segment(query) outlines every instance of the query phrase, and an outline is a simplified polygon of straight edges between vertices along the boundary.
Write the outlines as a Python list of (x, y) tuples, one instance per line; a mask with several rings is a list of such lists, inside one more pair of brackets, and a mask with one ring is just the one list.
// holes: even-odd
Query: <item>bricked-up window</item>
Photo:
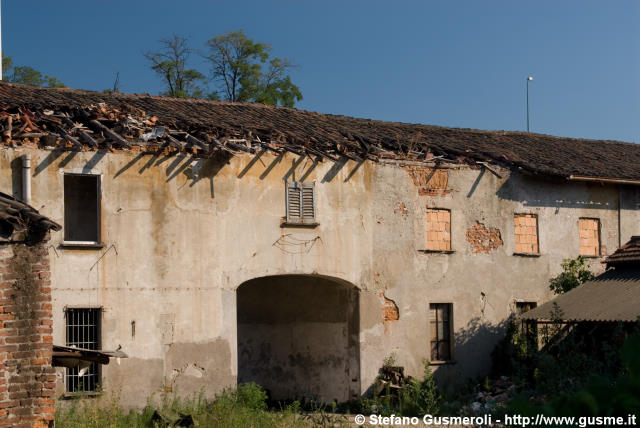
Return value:
[(427, 211), (427, 244), (426, 249), (430, 251), (451, 251), (451, 214), (450, 210), (446, 209), (429, 208)]
[[(100, 308), (68, 308), (66, 311), (66, 345), (68, 346), (93, 350), (97, 350), (101, 349), (101, 314), (102, 312)], [(66, 391), (70, 393), (80, 393), (97, 391), (98, 384), (100, 383), (100, 365), (94, 361), (88, 368), (67, 368), (66, 375)]]
[(315, 187), (313, 182), (288, 182), (286, 185), (286, 192), (287, 222), (293, 223), (312, 224), (316, 223), (315, 204)]
[(593, 218), (580, 218), (579, 221), (580, 255), (591, 256), (600, 256), (600, 224), (599, 219)]
[(452, 311), (453, 305), (450, 303), (432, 303), (430, 306), (430, 333), (431, 355), (431, 361), (450, 361), (452, 356), (451, 337)]
[(69, 242), (100, 243), (100, 180), (98, 175), (64, 174), (64, 241)]
[(518, 254), (539, 254), (538, 227), (538, 217), (534, 214), (515, 214), (514, 220), (515, 250), (514, 252)]

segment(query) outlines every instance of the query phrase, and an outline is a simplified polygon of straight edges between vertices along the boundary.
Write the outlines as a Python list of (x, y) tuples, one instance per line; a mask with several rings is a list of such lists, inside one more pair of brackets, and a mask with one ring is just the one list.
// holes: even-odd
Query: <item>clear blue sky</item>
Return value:
[[(189, 38), (193, 47), (201, 49), (206, 40), (225, 31), (243, 29), (253, 40), (272, 44), (276, 56), (291, 58), (298, 66), (290, 74), (305, 98), (295, 106), (307, 110), (376, 119), (468, 128), (522, 130), (526, 128), (525, 79), (530, 74), (531, 131), (555, 135), (640, 142), (640, 2), (635, 0), (607, 1), (572, 0), (532, 1), (445, 0), (441, 1), (321, 1), (87, 0), (2, 0), (2, 49), (19, 65), (29, 65), (75, 88), (100, 90), (111, 87), (119, 70), (122, 92), (158, 94), (164, 88), (141, 54), (157, 46), (157, 40), (175, 33)], [(191, 65), (206, 72), (206, 64), (195, 55)]]

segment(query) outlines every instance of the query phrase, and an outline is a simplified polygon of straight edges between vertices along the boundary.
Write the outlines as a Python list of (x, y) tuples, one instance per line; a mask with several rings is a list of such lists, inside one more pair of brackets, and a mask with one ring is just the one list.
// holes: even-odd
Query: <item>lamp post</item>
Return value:
[(526, 93), (527, 113), (527, 132), (530, 132), (530, 127), (529, 108), (529, 82), (533, 80), (533, 76), (529, 76), (526, 80)]

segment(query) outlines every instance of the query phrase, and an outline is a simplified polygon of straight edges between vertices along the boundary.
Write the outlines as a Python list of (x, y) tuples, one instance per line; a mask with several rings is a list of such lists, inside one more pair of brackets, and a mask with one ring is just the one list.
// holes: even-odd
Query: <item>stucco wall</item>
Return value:
[[(423, 184), (431, 170), (392, 163), (319, 162), (293, 155), (242, 155), (230, 159), (196, 160), (183, 156), (93, 152), (77, 153), (8, 149), (0, 151), (0, 190), (18, 192), (11, 161), (27, 151), (33, 156), (33, 205), (56, 222), (63, 223), (63, 173), (68, 172), (102, 174), (102, 249), (73, 249), (62, 246), (62, 232), (52, 234), (51, 251), (55, 343), (64, 343), (64, 306), (104, 307), (102, 337), (103, 349), (123, 348), (131, 357), (105, 367), (103, 372), (106, 389), (120, 389), (123, 402), (141, 406), (152, 392), (171, 390), (186, 393), (205, 387), (209, 396), (237, 380), (236, 287), (252, 278), (290, 274), (324, 275), (347, 282), (359, 289), (360, 331), (360, 390), (369, 389), (384, 358), (394, 353), (409, 375), (421, 375), (423, 359), (429, 356), (428, 303), (453, 303), (455, 339), (454, 364), (436, 367), (438, 375), (445, 383), (481, 374), (488, 370), (489, 354), (502, 332), (500, 325), (519, 300), (542, 302), (549, 299), (548, 280), (559, 272), (561, 259), (578, 255), (578, 217), (599, 217), (603, 251), (613, 251), (618, 244), (618, 189), (613, 186), (536, 179), (499, 169), (502, 179), (484, 168), (450, 167), (438, 172), (433, 190)], [(285, 209), (284, 179), (316, 182), (318, 228), (281, 228)], [(451, 209), (451, 254), (425, 252), (427, 207)], [(514, 213), (532, 213), (538, 216), (540, 257), (514, 256)], [(488, 252), (473, 252), (466, 232), (478, 223), (500, 235), (503, 244)], [(629, 201), (622, 213), (626, 225), (638, 224), (637, 202)], [(386, 308), (397, 306), (397, 319), (383, 320)], [(622, 226), (623, 234), (635, 233), (632, 226)], [(599, 259), (593, 259), (594, 269), (601, 269)], [(131, 322), (137, 326), (133, 336)]]
[(238, 382), (255, 382), (267, 388), (272, 399), (319, 399), (325, 402), (347, 402), (354, 394), (359, 395), (359, 334), (358, 294), (356, 289), (340, 283), (316, 276), (280, 276), (255, 279), (242, 284), (237, 292), (238, 330)]

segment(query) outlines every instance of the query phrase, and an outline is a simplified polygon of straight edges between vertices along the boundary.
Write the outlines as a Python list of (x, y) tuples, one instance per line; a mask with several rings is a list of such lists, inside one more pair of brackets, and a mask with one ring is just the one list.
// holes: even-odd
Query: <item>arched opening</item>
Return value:
[(347, 282), (319, 276), (295, 275), (284, 275), (256, 278), (244, 283), (237, 289), (238, 383), (255, 382), (269, 391), (272, 399), (277, 400), (312, 398), (326, 403), (336, 400), (342, 403), (360, 394), (359, 318), (358, 289)]

